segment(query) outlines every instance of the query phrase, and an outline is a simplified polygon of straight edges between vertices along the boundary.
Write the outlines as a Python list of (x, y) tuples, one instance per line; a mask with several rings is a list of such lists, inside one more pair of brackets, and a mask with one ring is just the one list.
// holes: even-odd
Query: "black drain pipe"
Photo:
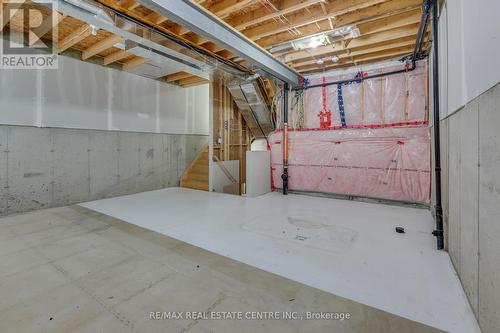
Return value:
[(434, 230), (433, 235), (437, 237), (437, 249), (441, 250), (444, 249), (443, 213), (442, 209), (441, 188), (441, 172), (440, 149), (440, 122), (439, 87), (439, 82), (438, 45), (438, 0), (432, 0), (432, 20), (433, 42), (433, 109), (434, 115), (433, 119), (434, 141), (435, 175), (435, 206), (436, 230)]
[(284, 129), (283, 134), (283, 174), (281, 175), (282, 181), (282, 186), (283, 194), (286, 195), (288, 194), (288, 92), (289, 88), (288, 83), (284, 82), (283, 105), (283, 125)]

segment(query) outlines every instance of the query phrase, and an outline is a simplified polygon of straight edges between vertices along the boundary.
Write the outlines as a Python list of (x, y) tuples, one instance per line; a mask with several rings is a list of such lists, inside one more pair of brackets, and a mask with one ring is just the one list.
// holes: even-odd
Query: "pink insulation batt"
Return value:
[[(430, 156), (430, 135), (426, 105), (426, 78), (423, 61), (414, 71), (385, 77), (365, 80), (361, 83), (356, 83), (342, 86), (345, 117), (345, 127), (341, 125), (338, 98), (338, 85), (326, 86), (327, 98), (326, 108), (332, 112), (332, 123), (330, 129), (320, 130), (319, 112), (324, 110), (322, 88), (315, 88), (305, 91), (305, 106), (304, 115), (306, 128), (292, 129), (289, 133), (289, 190), (297, 190), (350, 195), (428, 204), (430, 200), (431, 165)], [(282, 183), (281, 179), (283, 158), (282, 151), (283, 132), (279, 130), (269, 136), (271, 151), (272, 175), (275, 186), (280, 188)], [(353, 77), (353, 74), (326, 78), (326, 82), (330, 82)], [(310, 84), (322, 84), (322, 77), (311, 79)], [(367, 74), (379, 73), (381, 70), (373, 70)], [(388, 71), (402, 67), (383, 68)]]

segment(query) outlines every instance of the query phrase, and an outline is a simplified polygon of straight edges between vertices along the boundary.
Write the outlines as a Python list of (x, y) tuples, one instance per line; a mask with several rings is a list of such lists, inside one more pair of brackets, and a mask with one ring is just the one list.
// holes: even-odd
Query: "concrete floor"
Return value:
[[(307, 286), (201, 249), (171, 238), (77, 206), (43, 210), (0, 219), (0, 332), (257, 332), (437, 332), (436, 329)], [(308, 311), (349, 313), (351, 318), (347, 320), (235, 320), (178, 319), (152, 320), (149, 314), (154, 311), (291, 311), (300, 315)]]
[[(432, 233), (435, 225), (429, 210), (291, 194), (286, 196), (276, 192), (252, 198), (180, 188), (170, 188), (84, 203), (82, 206), (255, 267), (344, 298), (449, 332), (462, 333), (480, 332), (478, 326), (447, 252), (436, 250), (436, 241)], [(406, 234), (395, 233), (395, 226), (404, 226)]]

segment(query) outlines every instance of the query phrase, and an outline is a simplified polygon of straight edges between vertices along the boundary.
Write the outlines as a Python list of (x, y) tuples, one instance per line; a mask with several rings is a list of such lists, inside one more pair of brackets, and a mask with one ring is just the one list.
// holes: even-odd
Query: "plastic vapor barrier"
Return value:
[[(289, 135), (289, 189), (385, 199), (417, 203), (430, 204), (430, 132), (428, 126), (427, 95), (427, 80), (424, 62), (420, 62), (414, 71), (341, 85), (337, 84), (304, 90), (302, 117), (292, 114), (292, 119), (303, 119), (303, 124), (293, 123)], [(283, 157), (282, 147), (283, 133), (280, 129), (269, 136), (273, 181), (276, 187), (281, 187), (281, 180)], [(353, 78), (353, 73), (340, 76), (309, 79), (311, 85)], [(375, 69), (369, 72), (360, 72), (359, 76), (380, 73), (381, 69)], [(400, 68), (383, 68), (385, 72)], [(300, 108), (295, 107), (291, 113), (299, 112)]]

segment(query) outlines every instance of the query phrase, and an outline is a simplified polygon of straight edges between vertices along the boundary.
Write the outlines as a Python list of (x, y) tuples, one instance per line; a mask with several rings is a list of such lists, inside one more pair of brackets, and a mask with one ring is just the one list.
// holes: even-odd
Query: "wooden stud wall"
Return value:
[(228, 89), (227, 89), (223, 79), (215, 79), (209, 84), (212, 91), (212, 102), (213, 122), (212, 127), (214, 155), (221, 161), (234, 160), (238, 160), (240, 165), (240, 184), (246, 183), (246, 150), (250, 149), (250, 133), (246, 123), (233, 100)]

